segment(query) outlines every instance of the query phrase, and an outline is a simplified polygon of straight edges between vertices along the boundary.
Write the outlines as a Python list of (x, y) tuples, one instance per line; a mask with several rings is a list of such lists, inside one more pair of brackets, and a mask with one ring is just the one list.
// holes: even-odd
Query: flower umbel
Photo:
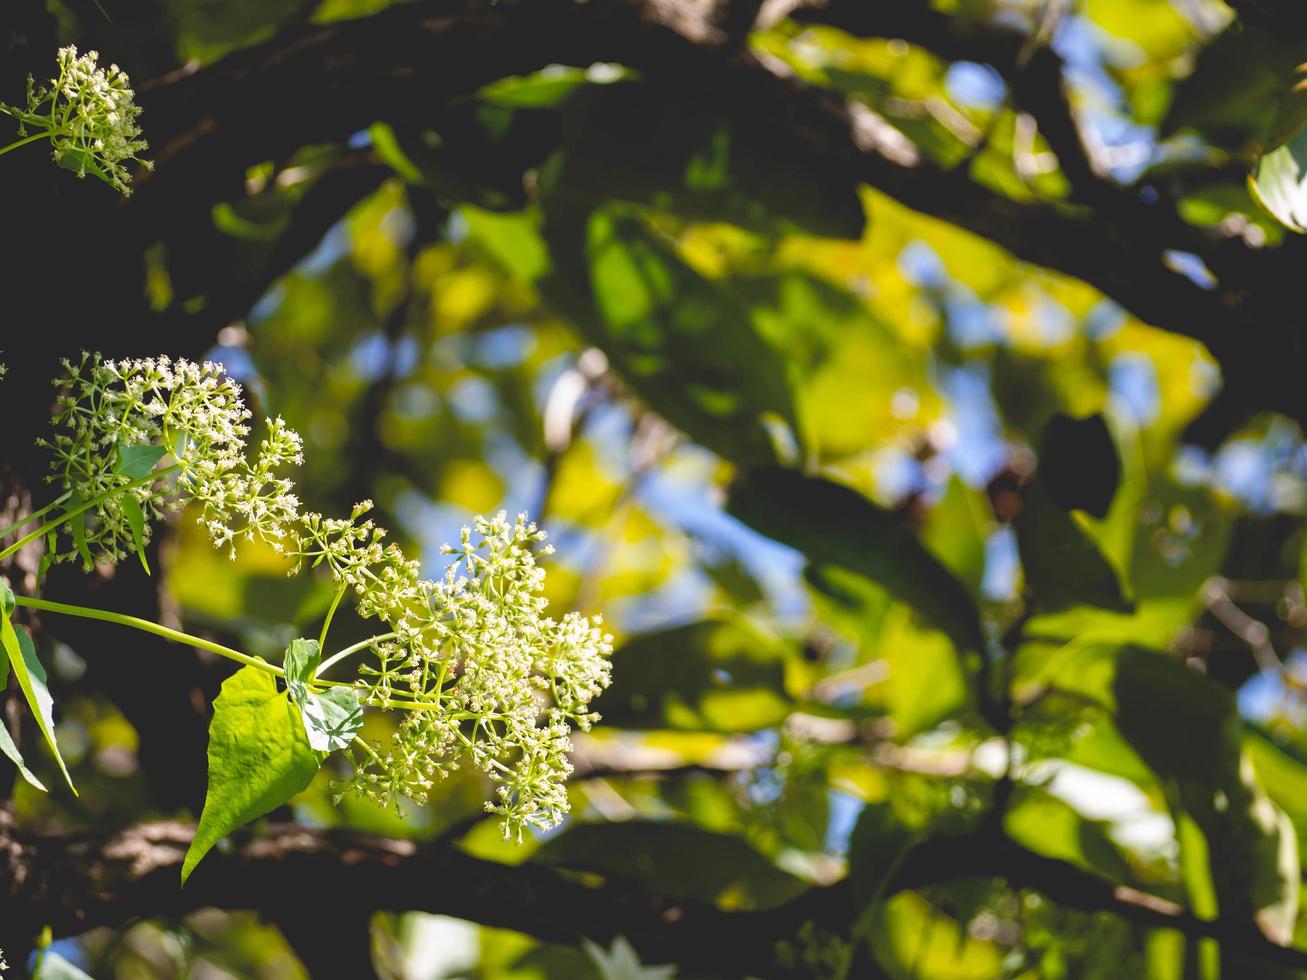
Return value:
[(364, 703), (401, 712), (400, 724), (388, 745), (363, 744), (356, 756), (352, 788), (379, 803), (395, 805), (401, 797), (424, 803), (434, 783), (467, 762), (483, 770), (498, 784), (496, 799), (486, 809), (500, 815), (505, 836), (518, 836), (528, 824), (548, 830), (570, 809), (565, 788), (572, 727), (588, 730), (598, 717), (589, 704), (609, 683), (612, 639), (601, 630), (601, 621), (571, 613), (558, 620), (545, 614), (544, 571), (535, 563), (536, 549), (546, 536), (522, 515), (510, 524), (504, 512), (464, 529), (459, 546), (445, 549), (455, 557), (441, 580), (424, 580), (395, 544), (381, 546), (382, 530), (362, 519), (369, 505), (365, 503), (345, 522), (304, 515), (303, 558), (328, 564), (336, 578), (354, 591), (360, 615), (380, 618), (391, 630), (370, 644), (373, 660), (361, 667), (358, 684)]
[[(249, 417), (238, 385), (226, 377), (220, 364), (163, 357), (114, 361), (84, 352), (79, 362), (64, 361), (66, 376), (56, 380), (55, 435), (39, 442), (54, 452), (49, 479), (84, 501), (98, 501), (83, 516), (85, 552), (99, 560), (116, 561), (130, 553), (136, 540), (127, 500), (135, 501), (145, 518), (142, 536), (148, 540), (150, 522), (192, 501), (200, 506), (200, 519), (216, 546), (232, 547), (236, 538), (264, 540), (280, 547), (298, 519), (299, 504), (291, 482), (273, 471), (302, 460), (299, 437), (279, 419), (267, 420), (268, 433), (251, 462), (246, 453)], [(52, 561), (72, 560), (80, 553), (75, 540), (51, 548)], [(151, 446), (144, 474), (125, 464), (131, 454)]]
[[(18, 119), (21, 140), (2, 149), (0, 153), (42, 138), (49, 138), (55, 162), (83, 177), (91, 173), (124, 194), (131, 194), (126, 164), (133, 161), (151, 169), (152, 164), (138, 155), (149, 147), (136, 121), (141, 112), (126, 74), (116, 65), (100, 68), (98, 52), (91, 51), (79, 56), (75, 46), (60, 48), (57, 54), (58, 75), (39, 87), (29, 75), (25, 108), (0, 104), (0, 110)], [(36, 132), (28, 137), (29, 128)]]

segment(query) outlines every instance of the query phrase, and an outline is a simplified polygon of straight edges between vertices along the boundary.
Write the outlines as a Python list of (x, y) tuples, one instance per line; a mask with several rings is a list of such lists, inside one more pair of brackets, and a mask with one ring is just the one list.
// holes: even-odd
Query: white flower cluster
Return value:
[(504, 513), (465, 528), (445, 576), (432, 582), (367, 516), (372, 502), (357, 504), (347, 520), (301, 511), (292, 481), (276, 475), (283, 466), (302, 463), (301, 439), (279, 419), (267, 421), (268, 434), (250, 460), (245, 449), (249, 416), (238, 388), (217, 364), (158, 358), (114, 362), (86, 353), (78, 364), (64, 361), (67, 377), (59, 380), (54, 439), (41, 442), (54, 452), (51, 479), (75, 495), (69, 504), (95, 502), (72, 546), (52, 550), (55, 560), (69, 560), (85, 548), (114, 562), (134, 547), (130, 500), (148, 520), (190, 502), (215, 545), (235, 550), (236, 541), (260, 539), (295, 560), (295, 570), (324, 565), (341, 588), (352, 593), (359, 616), (380, 619), (388, 630), (369, 643), (375, 661), (363, 665), (356, 683), (364, 704), (399, 714), (395, 735), (383, 745), (358, 740), (352, 787), (375, 801), (393, 805), (403, 796), (423, 804), (436, 781), (468, 760), (500, 784), (488, 810), (502, 815), (505, 836), (520, 835), (526, 826), (553, 827), (569, 809), (565, 787), (573, 726), (586, 731), (598, 718), (590, 703), (609, 684), (612, 641), (595, 620), (572, 613), (558, 619), (548, 616), (536, 553), (549, 554), (544, 533), (522, 515), (510, 523)]
[[(216, 545), (231, 545), (237, 536), (281, 544), (298, 518), (299, 504), (290, 481), (274, 474), (282, 465), (302, 462), (299, 437), (279, 419), (266, 421), (269, 432), (252, 463), (245, 454), (250, 414), (244, 406), (239, 386), (224, 376), (221, 365), (163, 357), (114, 361), (84, 352), (79, 363), (63, 362), (67, 375), (56, 380), (55, 435), (39, 443), (53, 451), (50, 480), (76, 495), (75, 501), (94, 504), (83, 517), (84, 529), (50, 550), (53, 561), (74, 560), (82, 549), (76, 546), (81, 536), (87, 555), (113, 562), (132, 552), (138, 529), (147, 540), (151, 521), (194, 500), (200, 507), (200, 519)], [(129, 500), (136, 503), (145, 519), (141, 528), (133, 527)]]
[(98, 53), (93, 50), (79, 56), (75, 46), (62, 47), (57, 54), (58, 76), (38, 88), (29, 75), (26, 112), (8, 106), (6, 110), (20, 119), (20, 134), (24, 135), (27, 127), (48, 130), (55, 160), (83, 177), (90, 172), (125, 194), (130, 194), (126, 164), (132, 160), (149, 168), (153, 165), (138, 155), (148, 148), (136, 121), (142, 110), (136, 104), (128, 76), (115, 64), (106, 69), (98, 66)]
[(459, 547), (445, 550), (458, 556), (439, 582), (420, 579), (417, 563), (406, 560), (397, 545), (381, 545), (383, 531), (362, 518), (369, 504), (357, 506), (350, 522), (305, 515), (303, 557), (328, 563), (339, 580), (354, 589), (360, 614), (383, 619), (392, 633), (371, 645), (377, 662), (364, 666), (359, 684), (365, 703), (400, 710), (402, 718), (389, 746), (366, 746), (355, 757), (354, 788), (379, 803), (395, 804), (402, 796), (423, 803), (435, 782), (469, 760), (498, 783), (497, 798), (486, 809), (502, 816), (505, 836), (520, 835), (528, 824), (548, 830), (570, 809), (565, 788), (572, 726), (587, 730), (598, 718), (589, 703), (609, 684), (612, 641), (594, 621), (573, 613), (557, 620), (545, 614), (544, 571), (536, 563), (533, 547), (546, 537), (521, 514), (512, 524), (503, 513), (464, 529)]

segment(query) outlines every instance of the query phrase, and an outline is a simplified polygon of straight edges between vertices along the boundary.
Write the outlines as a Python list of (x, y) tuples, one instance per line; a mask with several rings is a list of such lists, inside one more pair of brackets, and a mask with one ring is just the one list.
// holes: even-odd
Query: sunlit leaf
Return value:
[(203, 856), (226, 835), (277, 807), (307, 787), (320, 767), (320, 757), (309, 744), (299, 710), (290, 702), (286, 692), (279, 692), (271, 673), (247, 665), (225, 681), (215, 702), (208, 749), (208, 791), (194, 839), (186, 855), (181, 872), (183, 885)]

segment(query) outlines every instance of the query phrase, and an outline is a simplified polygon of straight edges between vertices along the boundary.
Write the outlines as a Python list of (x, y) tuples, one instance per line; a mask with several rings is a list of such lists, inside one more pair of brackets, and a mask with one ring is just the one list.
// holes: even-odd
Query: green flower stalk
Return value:
[(62, 47), (57, 54), (58, 75), (39, 87), (29, 75), (24, 108), (0, 103), (0, 110), (18, 120), (20, 139), (0, 149), (1, 154), (44, 139), (49, 141), (54, 161), (84, 178), (90, 172), (125, 195), (131, 194), (126, 164), (136, 162), (150, 170), (152, 163), (138, 155), (149, 147), (136, 121), (140, 114), (127, 74), (114, 64), (107, 69), (98, 66), (98, 52), (91, 51), (79, 56), (75, 46)]

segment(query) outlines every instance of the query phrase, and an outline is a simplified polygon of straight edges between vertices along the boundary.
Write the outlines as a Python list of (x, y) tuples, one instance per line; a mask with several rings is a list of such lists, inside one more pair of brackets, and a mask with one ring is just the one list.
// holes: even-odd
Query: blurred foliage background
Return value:
[[(548, 587), (552, 608), (602, 614), (619, 643), (600, 728), (576, 740), (571, 817), (559, 831), (507, 846), (480, 809), (487, 790), (473, 774), (443, 783), (431, 805), (394, 815), (353, 799), (333, 807), (327, 773), (281, 817), (455, 846), (482, 858), (626, 877), (659, 894), (735, 909), (775, 908), (814, 888), (846, 888), (853, 929), (776, 953), (797, 975), (911, 978), (1295, 976), (1229, 944), (1053, 895), (998, 868), (904, 891), (886, 887), (909, 853), (943, 837), (984, 831), (1174, 909), (1245, 926), (1280, 944), (1307, 944), (1298, 896), (1307, 801), (1307, 617), (1302, 568), (1307, 469), (1300, 419), (1262, 410), (1219, 416), (1224, 367), (1200, 340), (1152, 325), (1081, 279), (1021, 260), (987, 238), (908, 208), (872, 184), (843, 182), (750, 116), (737, 116), (618, 62), (514, 74), (394, 123), (386, 113), (339, 140), (256, 159), (214, 190), (217, 200), (132, 256), (140, 307), (245, 384), (256, 414), (281, 415), (306, 437), (301, 489), (309, 507), (335, 513), (368, 496), (396, 539), (439, 572), (439, 547), (476, 513), (527, 511), (551, 533)], [(1082, 196), (1005, 74), (927, 32), (984, 30), (1054, 54), (1088, 160), (1110, 193), (1163, 204), (1212, 253), (1302, 257), (1297, 241), (1254, 202), (1245, 175), (1302, 123), (1290, 93), (1307, 41), (1291, 10), (1206, 0), (943, 0), (903, 5), (926, 26), (920, 38), (862, 32), (768, 10), (742, 44), (773, 71), (851, 103), (885, 155), (1020, 203), (1095, 218), (1117, 198)], [(217, 69), (247, 48), (385, 11), (385, 0), (49, 0), (53, 36), (96, 46), (137, 78), (151, 134), (150, 78)], [(93, 658), (133, 656), (126, 640), (87, 650), (47, 623), (42, 638), (63, 708), (59, 734), (82, 797), (12, 788), (20, 826), (73, 829), (194, 815), (151, 791), (135, 726), (84, 674)], [(332, 593), (321, 578), (290, 578), (274, 553), (228, 562), (183, 514), (161, 548), (163, 604), (182, 624), (271, 659), (321, 619)], [(51, 950), (94, 977), (299, 977), (307, 967), (251, 895), (249, 910), (153, 916), (56, 940)], [(368, 928), (377, 975), (410, 978), (619, 976), (577, 947), (389, 906), (381, 895)], [(1203, 254), (1177, 243), (1163, 262), (1198, 291), (1227, 288)], [(105, 354), (136, 352), (132, 321), (106, 308)], [(49, 377), (8, 327), (2, 341), (13, 373)], [(487, 17), (511, 18), (533, 0), (502, 0)]]

